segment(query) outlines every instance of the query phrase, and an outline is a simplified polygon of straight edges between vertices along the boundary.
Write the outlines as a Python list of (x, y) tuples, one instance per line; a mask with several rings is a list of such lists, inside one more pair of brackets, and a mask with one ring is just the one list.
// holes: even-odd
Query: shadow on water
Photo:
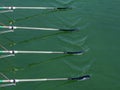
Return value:
[(26, 40), (23, 40), (16, 43), (21, 44), (31, 42), (36, 40), (45, 39), (49, 38), (50, 37), (62, 34), (72, 33), (70, 32), (63, 32), (59, 31), (56, 33), (57, 32), (50, 34), (46, 34), (48, 35), (34, 37)]
[(71, 33), (73, 32), (65, 32), (59, 31), (54, 33), (53, 33), (42, 36), (39, 36), (35, 37), (35, 36), (32, 38), (25, 40), (21, 40), (23, 41), (16, 42), (13, 40), (3, 35), (2, 38), (6, 39), (7, 40), (7, 44), (9, 44), (9, 46), (15, 46), (17, 44), (21, 44), (31, 42), (36, 40), (45, 39), (49, 38), (53, 36), (65, 34)]
[[(1, 41), (0, 44), (2, 44), (6, 46), (11, 47), (16, 45), (16, 42), (12, 39), (9, 38), (5, 36), (0, 37), (3, 39), (1, 40), (0, 41)], [(2, 40), (3, 40), (3, 41), (2, 42)]]
[(8, 67), (4, 70), (1, 72), (10, 72), (14, 73), (25, 70), (25, 68), (24, 67), (20, 67), (16, 66), (18, 67), (14, 66), (9, 66), (11, 67)]
[(33, 18), (38, 17), (41, 15), (43, 16), (46, 15), (57, 12), (61, 11), (65, 11), (70, 10), (72, 9), (61, 10), (63, 9), (59, 10), (52, 10), (45, 12), (37, 14), (31, 15), (26, 17), (20, 18), (13, 20), (16, 22), (24, 21), (25, 20), (29, 20)]
[(1, 14), (5, 17), (9, 19), (8, 20), (9, 24), (13, 24), (15, 21), (13, 18), (5, 14)]
[[(25, 66), (16, 66), (12, 64), (11, 64), (5, 69), (1, 71), (3, 72), (11, 72), (15, 73), (20, 71), (24, 71), (28, 68), (32, 68), (38, 66), (42, 64), (50, 63), (54, 61), (61, 60), (63, 58), (72, 56), (74, 55), (64, 55), (60, 56), (48, 59), (49, 60), (46, 60), (34, 63), (31, 63)], [(5, 62), (9, 64), (9, 62), (5, 60)], [(4, 60), (4, 59), (3, 58), (3, 60)], [(9, 59), (9, 61), (10, 61), (10, 60)]]
[(35, 63), (29, 64), (28, 67), (32, 67), (37, 66), (41, 64), (50, 63), (57, 60), (70, 56), (71, 55), (62, 55), (64, 56), (59, 56), (54, 58), (48, 59), (48, 60)]

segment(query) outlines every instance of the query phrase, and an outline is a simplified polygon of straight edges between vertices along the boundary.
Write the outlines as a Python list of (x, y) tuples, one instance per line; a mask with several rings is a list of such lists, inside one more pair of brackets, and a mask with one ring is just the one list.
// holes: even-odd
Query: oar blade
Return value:
[(58, 31), (66, 31), (64, 32), (69, 31), (69, 32), (72, 31), (70, 32), (74, 31), (78, 31), (80, 29), (76, 28), (72, 28), (70, 29), (61, 29)]
[(65, 54), (74, 55), (81, 55), (85, 52), (82, 50), (81, 51), (69, 52), (65, 52)]
[(90, 79), (90, 75), (86, 75), (84, 76), (78, 77), (70, 78), (67, 80), (85, 80)]
[(72, 7), (59, 7), (55, 9), (59, 10), (63, 10), (72, 9)]

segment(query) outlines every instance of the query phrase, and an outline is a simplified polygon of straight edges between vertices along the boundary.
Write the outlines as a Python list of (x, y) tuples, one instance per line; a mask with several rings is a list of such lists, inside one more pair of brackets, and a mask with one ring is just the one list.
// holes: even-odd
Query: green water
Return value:
[(0, 1), (0, 6), (57, 6), (55, 7), (64, 6), (69, 6), (74, 8), (71, 10), (60, 11), (40, 10), (15, 10), (14, 13), (10, 13), (0, 14), (0, 25), (9, 25), (13, 23), (14, 25), (19, 26), (45, 27), (60, 28), (79, 28), (81, 31), (73, 32), (65, 32), (43, 31), (17, 30), (13, 33), (9, 33), (0, 35), (0, 44), (4, 45), (6, 48), (16, 50), (41, 50), (64, 51), (71, 51), (86, 50), (86, 53), (80, 56), (72, 55), (40, 54), (41, 55), (31, 54), (30, 55), (24, 54), (18, 54), (14, 57), (11, 57), (0, 59), (1, 66), (0, 67), (0, 71), (6, 75), (10, 78), (40, 78), (69, 77), (73, 77), (80, 76), (88, 74), (91, 75), (91, 79), (84, 81), (55, 81), (51, 82), (19, 83), (14, 87), (0, 88), (0, 90), (28, 90), (26, 89), (33, 90), (102, 90), (120, 90), (120, 78), (119, 76), (120, 72), (119, 68), (120, 68), (119, 62), (120, 56), (119, 58), (120, 47), (119, 49), (120, 44), (119, 40), (120, 36), (119, 34), (120, 24), (119, 26), (120, 18), (120, 1), (118, 0), (59, 0), (25, 0), (19, 0), (21, 1), (16, 0), (12, 1), (12, 0), (6, 1), (8, 0)]

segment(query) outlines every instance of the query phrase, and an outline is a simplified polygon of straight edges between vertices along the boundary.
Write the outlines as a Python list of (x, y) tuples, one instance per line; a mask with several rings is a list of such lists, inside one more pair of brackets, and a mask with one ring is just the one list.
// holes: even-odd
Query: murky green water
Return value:
[(41, 27), (64, 28), (79, 28), (81, 31), (73, 32), (65, 32), (45, 31), (23, 30), (17, 30), (13, 33), (9, 33), (0, 35), (0, 44), (4, 45), (7, 49), (20, 50), (41, 50), (64, 51), (70, 51), (87, 50), (87, 52), (81, 56), (71, 55), (39, 54), (40, 55), (33, 54), (27, 55), (29, 54), (18, 54), (14, 57), (5, 58), (0, 60), (0, 71), (6, 75), (10, 78), (41, 78), (68, 77), (72, 77), (84, 75), (89, 74), (91, 75), (91, 79), (86, 81), (58, 81), (48, 82), (22, 83), (18, 83), (17, 86), (9, 87), (0, 89), (7, 90), (27, 90), (25, 89), (34, 90), (62, 90), (60, 89), (67, 90), (91, 90), (95, 89), (100, 90), (120, 90), (120, 78), (119, 76), (120, 72), (119, 68), (120, 68), (119, 62), (120, 56), (119, 58), (120, 47), (119, 49), (120, 44), (119, 40), (120, 36), (119, 37), (120, 30), (119, 32), (120, 26), (119, 24), (120, 20), (120, 1), (118, 0), (59, 0), (28, 0), (30, 1), (20, 0), (21, 1), (16, 0), (12, 1), (12, 0), (6, 1), (8, 0), (0, 1), (0, 6), (57, 6), (55, 7), (64, 6), (69, 6), (74, 8), (71, 10), (60, 11), (40, 10), (15, 10), (14, 13), (10, 13), (0, 14), (0, 25), (9, 25), (12, 23), (17, 26)]

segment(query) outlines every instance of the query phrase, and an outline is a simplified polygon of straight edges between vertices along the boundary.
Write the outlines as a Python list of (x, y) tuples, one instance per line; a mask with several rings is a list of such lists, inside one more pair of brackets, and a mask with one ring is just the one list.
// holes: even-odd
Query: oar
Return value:
[(11, 50), (1, 50), (0, 53), (5, 54), (66, 54), (77, 55), (81, 55), (85, 52), (83, 50), (79, 51), (71, 52), (66, 51), (68, 52), (64, 51), (66, 52), (60, 51), (25, 51)]
[(35, 9), (42, 9), (55, 10), (59, 10), (63, 9), (61, 10), (68, 9), (72, 9), (69, 7), (19, 7), (12, 6), (8, 7), (0, 7), (0, 9), (3, 9), (1, 10), (6, 9), (10, 10), (21, 9), (32, 9), (30, 10)]
[[(72, 80), (70, 81), (74, 80), (72, 81), (78, 80), (82, 81), (85, 80), (90, 79), (90, 75), (87, 75), (78, 77), (66, 78), (48, 78), (34, 79), (12, 79), (4, 80), (0, 80), (0, 83), (4, 83), (1, 85), (0, 86), (0, 87), (4, 87), (14, 85), (16, 85), (16, 83), (21, 82), (34, 82), (47, 81), (68, 81)], [(5, 84), (5, 83), (9, 83), (10, 84)]]
[(6, 31), (1, 31), (0, 34), (4, 33), (13, 32), (14, 32), (15, 29), (20, 29), (33, 30), (40, 30), (53, 31), (73, 31), (78, 30), (74, 28), (72, 29), (66, 29), (52, 28), (45, 28), (31, 27), (26, 27), (12, 26), (0, 26), (0, 28), (5, 29), (10, 29)]
[(2, 13), (13, 12), (15, 10), (19, 10), (17, 9), (22, 10), (60, 10), (73, 9), (70, 7), (17, 7), (11, 6), (9, 7), (0, 7), (0, 13)]

